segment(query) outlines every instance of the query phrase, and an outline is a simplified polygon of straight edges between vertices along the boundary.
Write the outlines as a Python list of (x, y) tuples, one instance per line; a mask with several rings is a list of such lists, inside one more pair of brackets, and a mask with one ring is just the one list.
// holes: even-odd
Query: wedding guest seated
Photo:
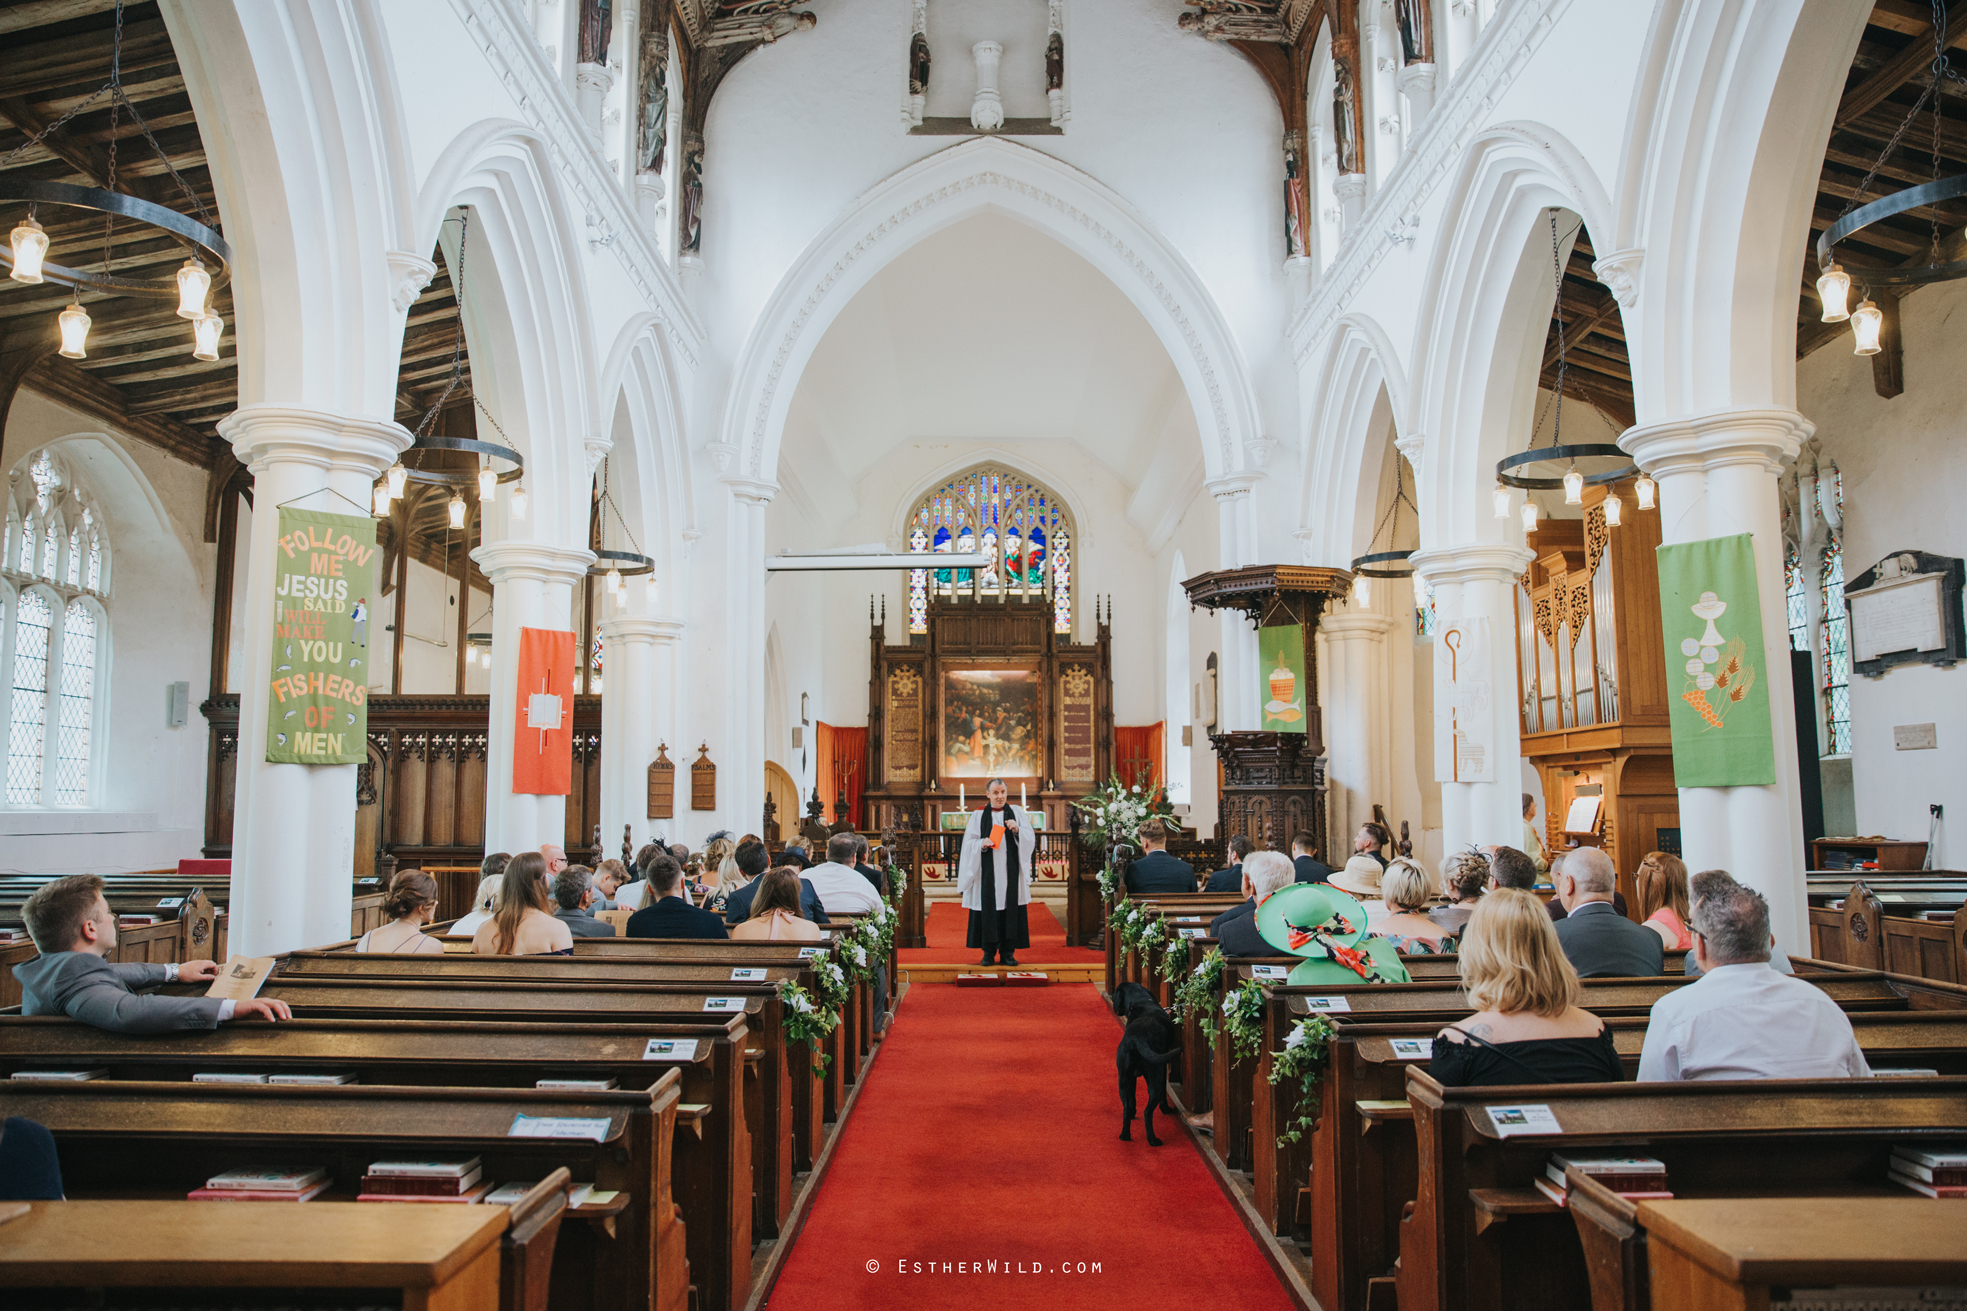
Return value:
[(559, 844), (543, 844), (539, 851), (546, 864), (546, 876), (549, 882), (568, 866), (569, 862), (564, 850)]
[[(709, 840), (702, 852), (699, 863), (702, 873), (702, 882), (707, 884), (719, 882), (723, 869), (734, 862), (737, 842), (728, 836), (720, 835)], [(678, 861), (679, 865), (689, 866), (690, 861)]]
[(792, 866), (780, 866), (769, 871), (753, 885), (757, 889), (752, 899), (750, 916), (730, 930), (729, 937), (738, 940), (820, 941), (826, 937), (825, 931), (800, 914), (801, 879), (799, 870)]
[(1445, 1086), (1613, 1082), (1623, 1077), (1612, 1033), (1597, 1016), (1579, 1007), (1580, 979), (1563, 951), (1553, 925), (1531, 892), (1505, 887), (1488, 893), (1476, 906), (1459, 945), (1458, 967), (1469, 1004), (1477, 1013), (1441, 1031), (1434, 1040), (1429, 1073)]
[(1447, 932), (1458, 935), (1462, 932), (1485, 890), (1489, 887), (1490, 867), (1488, 859), (1474, 849), (1445, 856), (1441, 863), (1442, 884), (1449, 904), (1429, 910), (1428, 917)]
[(1643, 925), (1658, 934), (1667, 948), (1692, 949), (1694, 936), (1686, 924), (1690, 911), (1687, 868), (1678, 857), (1662, 852), (1650, 852), (1643, 858), (1634, 875), (1636, 894), (1639, 901)]
[(1247, 836), (1239, 835), (1230, 839), (1227, 848), (1231, 864), (1224, 869), (1215, 872), (1210, 876), (1204, 891), (1215, 893), (1239, 892), (1243, 886), (1242, 861), (1255, 850), (1253, 842)]
[(0, 1125), (0, 1201), (59, 1201), (65, 1199), (55, 1139), (45, 1126), (27, 1118), (8, 1116)]
[(1568, 914), (1554, 926), (1566, 954), (1582, 978), (1655, 976), (1664, 972), (1663, 947), (1660, 938), (1650, 930), (1634, 923), (1614, 908), (1613, 897), (1616, 876), (1611, 858), (1599, 848), (1583, 848), (1568, 852), (1557, 876), (1559, 896)]
[[(1551, 852), (1548, 862), (1549, 884), (1554, 892), (1559, 886), (1567, 859), (1576, 854), (1576, 850)], [(1554, 895), (1546, 903), (1546, 909), (1555, 923), (1567, 918), (1568, 910), (1561, 897)], [(1627, 903), (1621, 892), (1617, 890), (1615, 875), (1611, 903), (1618, 916), (1628, 917)]]
[(557, 907), (553, 917), (566, 924), (573, 937), (614, 937), (613, 925), (596, 918), (592, 912), (594, 897), (592, 873), (585, 866), (571, 865), (553, 879), (553, 894)]
[(1698, 964), (1702, 977), (1653, 1003), (1637, 1076), (1642, 1081), (1869, 1077), (1871, 1072), (1846, 1015), (1821, 988), (1770, 968), (1774, 940), (1767, 903), (1760, 893), (1741, 885), (1721, 871), (1704, 871), (1693, 879), (1690, 960)]
[(103, 895), (104, 880), (91, 874), (56, 879), (36, 890), (21, 907), (22, 918), (40, 956), (14, 968), (14, 978), (23, 986), (22, 1015), (62, 1015), (111, 1032), (140, 1034), (212, 1027), (235, 1018), (291, 1019), (286, 1003), (269, 999), (230, 1000), (138, 994), (132, 990), (172, 982), (210, 982), (219, 970), (210, 959), (179, 964), (113, 963), (105, 958), (116, 946), (116, 918)]
[(1379, 823), (1370, 821), (1361, 825), (1355, 836), (1354, 856), (1362, 855), (1371, 857), (1384, 869), (1390, 862), (1384, 851), (1391, 837)]
[(567, 925), (553, 916), (546, 860), (539, 852), (526, 852), (513, 857), (506, 866), (494, 916), (479, 927), (474, 936), (473, 953), (483, 955), (570, 954), (573, 936)]
[(885, 914), (885, 905), (876, 889), (860, 875), (854, 864), (859, 852), (860, 837), (850, 831), (832, 835), (827, 844), (827, 861), (807, 870), (804, 881), (815, 890), (821, 905), (829, 912), (854, 913), (872, 913), (878, 918)]
[(419, 870), (404, 870), (395, 875), (381, 908), (391, 921), (368, 932), (357, 941), (354, 950), (359, 953), (404, 954), (444, 954), (440, 939), (422, 931), (425, 925), (434, 921), (438, 905), (438, 888), (434, 879)]
[[(747, 839), (714, 869), (706, 869), (704, 879), (708, 892), (702, 908), (722, 915), (727, 913), (731, 896), (749, 885), (769, 867), (769, 855), (763, 843), (753, 839)], [(749, 867), (739, 859), (737, 851), (756, 846), (757, 852), (748, 857)]]
[(683, 893), (683, 871), (679, 863), (667, 855), (655, 857), (648, 871), (648, 881), (654, 901), (648, 908), (636, 912), (627, 922), (626, 936), (633, 938), (672, 938), (725, 939), (729, 936), (722, 920), (712, 913), (691, 905)]
[(608, 859), (600, 862), (594, 869), (592, 884), (595, 894), (595, 900), (589, 910), (594, 911), (618, 909), (613, 899), (620, 887), (629, 881), (627, 869), (620, 860)]
[(1489, 889), (1512, 888), (1529, 892), (1535, 888), (1538, 872), (1530, 857), (1519, 850), (1505, 846), (1497, 846), (1487, 851), (1490, 874)]
[(784, 863), (795, 865), (802, 870), (810, 868), (814, 863), (811, 854), (811, 840), (802, 835), (795, 835), (784, 843), (781, 856)]
[(1258, 851), (1247, 856), (1243, 863), (1245, 889), (1249, 900), (1219, 917), (1211, 924), (1211, 934), (1217, 938), (1224, 957), (1269, 957), (1279, 955), (1279, 951), (1265, 940), (1258, 931), (1254, 910), (1265, 898), (1294, 882), (1295, 871), (1292, 862), (1280, 852)]
[(870, 862), (872, 847), (865, 835), (855, 833), (857, 851), (854, 868), (874, 887), (878, 895), (885, 901), (888, 895), (888, 876), (885, 869)]
[(1332, 872), (1324, 881), (1350, 894), (1358, 900), (1367, 915), (1369, 930), (1378, 932), (1378, 925), (1388, 917), (1389, 909), (1382, 895), (1383, 869), (1368, 855), (1354, 854), (1343, 869)]
[(489, 920), (496, 907), (498, 891), (502, 884), (504, 871), (511, 858), (508, 853), (499, 852), (486, 855), (481, 862), (481, 878), (468, 911), (451, 925), (448, 931), (449, 936), (472, 936), (481, 925)]
[(1316, 858), (1317, 843), (1315, 836), (1308, 832), (1302, 831), (1293, 835), (1291, 842), (1292, 859), (1295, 871), (1295, 882), (1328, 882), (1334, 870)]
[(1126, 888), (1130, 895), (1157, 893), (1194, 893), (1197, 889), (1195, 873), (1191, 865), (1168, 854), (1165, 850), (1169, 834), (1168, 826), (1160, 818), (1150, 817), (1139, 827), (1138, 836), (1145, 853), (1130, 863), (1125, 875)]
[(1408, 858), (1398, 857), (1389, 864), (1379, 880), (1382, 897), (1388, 914), (1371, 931), (1392, 941), (1399, 952), (1407, 954), (1445, 954), (1455, 951), (1455, 936), (1427, 915), (1427, 910), (1434, 898), (1433, 879), (1420, 865)]

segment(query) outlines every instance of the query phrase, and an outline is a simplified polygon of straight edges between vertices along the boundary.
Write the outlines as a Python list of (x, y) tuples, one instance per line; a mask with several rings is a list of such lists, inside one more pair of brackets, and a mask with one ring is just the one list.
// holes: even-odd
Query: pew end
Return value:
[(547, 1311), (553, 1257), (561, 1224), (567, 1213), (572, 1171), (561, 1165), (510, 1208), (510, 1221), (501, 1241), (500, 1311)]

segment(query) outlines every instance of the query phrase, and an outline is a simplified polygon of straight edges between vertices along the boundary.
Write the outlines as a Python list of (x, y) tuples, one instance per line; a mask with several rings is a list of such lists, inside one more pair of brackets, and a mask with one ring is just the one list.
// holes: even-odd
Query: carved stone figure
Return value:
[(638, 168), (660, 175), (665, 165), (667, 134), (668, 89), (667, 85), (668, 39), (666, 30), (643, 33), (642, 42)]
[(1334, 88), (1333, 107), (1334, 141), (1338, 173), (1343, 174), (1357, 173), (1361, 171), (1357, 155), (1357, 132), (1353, 88), (1353, 76), (1348, 60), (1337, 57), (1334, 61)]
[(1431, 63), (1431, 34), (1428, 30), (1422, 0), (1396, 0), (1396, 19), (1401, 39), (1404, 64)]
[(1284, 135), (1285, 191), (1287, 259), (1309, 255), (1308, 199), (1303, 176), (1301, 135), (1294, 130)]
[(1045, 63), (1046, 85), (1048, 92), (1056, 92), (1061, 90), (1063, 85), (1063, 38), (1061, 32), (1054, 30), (1049, 35), (1045, 51)]
[(682, 226), (678, 253), (684, 256), (696, 256), (700, 253), (701, 237), (703, 142), (697, 134), (687, 134), (685, 140), (682, 185)]
[(911, 37), (909, 63), (909, 93), (914, 96), (926, 95), (930, 83), (931, 61), (930, 49), (924, 33), (918, 31)]
[(796, 31), (810, 30), (816, 26), (816, 15), (809, 11), (795, 13), (781, 11), (776, 13), (759, 12), (737, 17), (721, 18), (714, 22), (701, 43), (706, 47), (728, 45), (770, 44)]
[(582, 0), (580, 9), (577, 48), (579, 62), (605, 66), (608, 61), (609, 45), (613, 34), (612, 0)]

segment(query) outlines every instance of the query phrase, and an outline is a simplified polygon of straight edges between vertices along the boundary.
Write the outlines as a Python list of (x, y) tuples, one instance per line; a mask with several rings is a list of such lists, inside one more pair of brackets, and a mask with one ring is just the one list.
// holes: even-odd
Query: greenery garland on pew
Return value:
[(1298, 1086), (1295, 1115), (1279, 1134), (1281, 1141), (1296, 1143), (1304, 1133), (1315, 1130), (1319, 1120), (1319, 1101), (1317, 1090), (1328, 1064), (1329, 1043), (1336, 1026), (1325, 1016), (1314, 1016), (1295, 1023), (1287, 1036), (1283, 1050), (1272, 1052), (1268, 1080), (1273, 1086), (1294, 1078)]
[(1263, 986), (1252, 978), (1226, 994), (1221, 1010), (1223, 1017), (1221, 1025), (1230, 1038), (1237, 1059), (1249, 1059), (1256, 1055), (1262, 1043), (1262, 1019), (1265, 1002)]
[(813, 1074), (824, 1075), (830, 1056), (824, 1049), (825, 1040), (839, 1023), (839, 1011), (820, 1008), (795, 979), (781, 979), (777, 986), (778, 995), (785, 1006), (785, 1026), (788, 1043), (805, 1043), (811, 1053)]
[(1173, 1015), (1179, 1022), (1193, 1013), (1208, 1044), (1213, 1047), (1217, 1031), (1216, 1010), (1216, 991), (1223, 974), (1225, 961), (1220, 948), (1212, 947), (1193, 971), (1182, 978), (1175, 988)]
[(1189, 938), (1184, 937), (1179, 926), (1170, 926), (1170, 939), (1161, 957), (1158, 973), (1162, 979), (1172, 985), (1179, 985), (1186, 975)]

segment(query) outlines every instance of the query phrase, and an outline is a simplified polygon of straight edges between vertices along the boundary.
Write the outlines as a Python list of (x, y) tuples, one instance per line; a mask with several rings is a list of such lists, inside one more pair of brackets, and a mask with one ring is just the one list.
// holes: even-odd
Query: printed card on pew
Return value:
[(734, 967), (730, 975), (730, 981), (755, 982), (763, 982), (767, 980), (768, 970), (763, 967)]
[(586, 1138), (598, 1142), (605, 1141), (611, 1122), (610, 1118), (532, 1117), (522, 1113), (516, 1115), (508, 1131), (508, 1137), (551, 1138)]
[(1534, 1105), (1490, 1106), (1485, 1109), (1498, 1137), (1529, 1135), (1559, 1134), (1562, 1130), (1551, 1108), (1546, 1104)]
[(215, 977), (207, 992), (208, 997), (237, 1001), (255, 998), (274, 966), (274, 957), (249, 957), (233, 954)]
[(612, 1078), (605, 1079), (538, 1079), (535, 1084), (536, 1089), (544, 1090), (595, 1092), (615, 1090), (619, 1087), (617, 1079)]
[(1401, 1060), (1431, 1060), (1432, 1041), (1425, 1039), (1391, 1039), (1390, 1044), (1393, 1056)]
[(744, 1010), (745, 1006), (744, 997), (733, 997), (713, 996), (705, 998), (702, 1009), (705, 1012), (739, 1012)]
[(1303, 999), (1309, 1011), (1316, 1013), (1327, 1013), (1350, 1012), (1349, 1000), (1343, 996), (1311, 996)]
[(801, 947), (798, 953), (798, 959), (803, 961), (813, 959), (825, 953), (828, 949), (824, 947)]
[(1267, 979), (1283, 981), (1288, 979), (1290, 971), (1289, 967), (1270, 965), (1254, 965), (1250, 967), (1252, 979)]
[(697, 1055), (699, 1039), (649, 1039), (641, 1059), (648, 1061), (694, 1061)]

